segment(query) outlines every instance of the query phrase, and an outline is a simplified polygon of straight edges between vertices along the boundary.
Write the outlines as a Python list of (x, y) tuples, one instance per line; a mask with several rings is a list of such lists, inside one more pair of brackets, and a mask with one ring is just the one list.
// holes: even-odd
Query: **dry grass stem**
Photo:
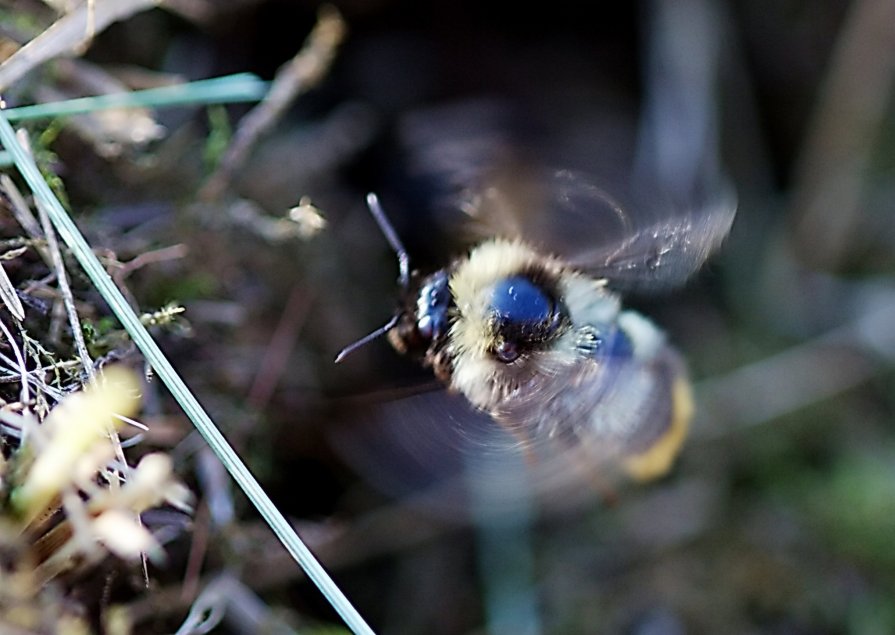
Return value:
[(257, 141), (272, 128), (298, 96), (314, 87), (327, 72), (346, 33), (346, 26), (338, 11), (328, 5), (320, 11), (318, 21), (301, 49), (292, 60), (281, 67), (266, 98), (243, 118), (230, 145), (216, 170), (209, 178), (200, 193), (200, 198), (211, 201), (219, 198), (235, 173), (246, 159)]
[(96, 0), (96, 2), (86, 2), (67, 14), (0, 64), (0, 91), (4, 90), (19, 80), (36, 67), (59, 56), (78, 54), (81, 48), (98, 32), (115, 22), (157, 5), (160, 0)]
[(837, 270), (847, 252), (862, 214), (861, 196), (866, 191), (871, 154), (890, 116), (895, 75), (895, 3), (890, 0), (860, 0), (849, 5), (849, 17), (841, 32), (798, 165), (792, 198), (793, 215), (796, 221), (798, 254), (812, 265), (831, 270)]

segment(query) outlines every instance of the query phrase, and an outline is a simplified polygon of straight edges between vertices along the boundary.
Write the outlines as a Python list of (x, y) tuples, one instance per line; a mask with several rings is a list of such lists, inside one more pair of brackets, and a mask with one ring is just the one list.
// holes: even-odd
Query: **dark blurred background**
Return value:
[[(895, 70), (895, 3), (890, 0), (613, 2), (416, 2), (336, 1), (349, 31), (327, 76), (296, 102), (241, 166), (225, 196), (213, 204), (198, 202), (212, 136), (237, 125), (249, 107), (160, 109), (152, 114), (167, 132), (157, 140), (102, 157), (85, 137), (64, 126), (51, 147), (77, 218), (95, 244), (126, 257), (173, 244), (186, 244), (187, 256), (146, 266), (127, 280), (134, 297), (146, 311), (171, 300), (184, 304), (192, 331), (159, 335), (175, 364), (245, 459), (372, 626), (382, 633), (870, 634), (895, 632), (895, 421), (893, 415), (895, 212), (893, 77)], [(396, 263), (363, 205), (366, 192), (377, 191), (418, 268), (440, 267), (467, 246), (431, 213), (433, 192), (413, 177), (417, 167), (405, 137), (409, 125), (436, 126), (435, 113), (468, 103), (509, 103), (521, 116), (528, 149), (543, 162), (589, 171), (626, 171), (634, 160), (641, 125), (656, 88), (647, 71), (661, 31), (657, 15), (673, 6), (683, 11), (671, 47), (706, 73), (707, 148), (737, 190), (738, 214), (728, 242), (687, 287), (668, 296), (632, 298), (632, 304), (660, 323), (685, 356), (697, 391), (695, 431), (673, 473), (658, 483), (624, 489), (613, 506), (594, 499), (549, 514), (532, 507), (509, 524), (483, 527), (431, 513), (370, 485), (369, 464), (357, 465), (333, 443), (330, 428), (369, 414), (378, 397), (434, 385), (431, 377), (378, 340), (336, 367), (331, 361), (340, 349), (386, 321), (395, 307)], [(317, 19), (318, 4), (300, 1), (180, 0), (130, 18), (100, 33), (81, 60), (126, 78), (173, 72), (190, 81), (248, 70), (268, 80), (298, 49)], [(293, 625), (338, 624), (337, 616), (282, 552), (240, 494), (233, 493), (237, 517), (227, 522), (203, 505), (193, 534), (174, 546), (168, 569), (156, 573), (160, 588), (178, 588), (196, 534), (207, 544), (201, 579), (229, 570), (281, 619)], [(231, 489), (162, 393), (147, 405), (147, 419), (160, 422), (154, 443), (170, 447), (206, 505)], [(276, 237), (262, 230), (305, 196), (322, 211), (328, 226), (310, 239)], [(189, 606), (173, 603), (140, 621), (141, 632), (172, 632)], [(64, 82), (65, 69), (31, 73), (9, 96), (29, 104), (43, 83)], [(5, 10), (48, 23), (46, 8), (15, 1)], [(231, 619), (213, 632), (245, 632)]]

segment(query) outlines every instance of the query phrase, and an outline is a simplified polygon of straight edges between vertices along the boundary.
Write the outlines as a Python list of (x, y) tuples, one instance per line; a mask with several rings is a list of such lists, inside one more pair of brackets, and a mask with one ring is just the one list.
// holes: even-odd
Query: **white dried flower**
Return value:
[(305, 239), (311, 238), (324, 229), (328, 223), (321, 210), (312, 203), (309, 197), (303, 196), (297, 205), (288, 210), (288, 218), (296, 224), (299, 236)]
[(52, 410), (42, 426), (42, 445), (34, 450), (35, 459), (22, 484), (14, 494), (14, 503), (28, 520), (41, 512), (50, 501), (79, 474), (78, 465), (97, 443), (108, 442), (108, 435), (120, 422), (114, 414), (131, 415), (135, 413), (138, 403), (138, 382), (134, 374), (120, 367), (108, 367), (95, 383), (81, 391), (69, 395)]
[(144, 553), (149, 554), (151, 559), (158, 559), (161, 555), (160, 547), (148, 530), (136, 522), (134, 515), (118, 510), (107, 510), (91, 521), (91, 526), (95, 536), (110, 552), (124, 559), (137, 559)]
[(118, 489), (104, 490), (91, 497), (88, 508), (93, 513), (97, 513), (101, 510), (115, 508), (126, 509), (139, 513), (165, 502), (185, 511), (190, 511), (191, 494), (188, 489), (176, 480), (171, 459), (168, 455), (161, 453), (154, 453), (143, 457), (137, 467), (132, 470), (126, 482)]

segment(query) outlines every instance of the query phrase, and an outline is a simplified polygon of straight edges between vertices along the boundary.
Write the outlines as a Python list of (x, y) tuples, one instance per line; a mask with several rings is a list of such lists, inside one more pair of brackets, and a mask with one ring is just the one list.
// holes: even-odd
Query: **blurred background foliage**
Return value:
[[(623, 491), (612, 507), (593, 502), (529, 518), (519, 545), (501, 560), (475, 527), (426, 513), (376, 490), (329, 442), (328, 429), (372, 407), (358, 396), (432, 383), (430, 377), (377, 341), (336, 367), (334, 353), (387, 319), (395, 303), (395, 260), (364, 209), (365, 192), (379, 192), (418, 268), (439, 267), (465, 246), (428, 212), (432, 192), (415, 180), (400, 133), (437, 107), (486, 98), (511, 103), (529, 113), (544, 162), (588, 170), (630, 162), (637, 122), (650, 91), (643, 72), (658, 2), (514, 2), (351, 0), (336, 3), (349, 29), (330, 69), (308, 93), (299, 97), (239, 165), (223, 193), (211, 199), (199, 195), (250, 105), (152, 110), (147, 134), (136, 139), (137, 121), (125, 119), (126, 134), (110, 140), (110, 124), (79, 120), (25, 123), (47, 169), (58, 175), (79, 225), (95, 246), (123, 264), (148, 253), (157, 255), (128, 270), (127, 287), (142, 311), (175, 302), (187, 308), (180, 328), (160, 333), (164, 348), (235, 446), (373, 627), (384, 633), (728, 633), (895, 633), (895, 410), (892, 366), (895, 316), (895, 116), (895, 1), (685, 0), (709, 17), (691, 36), (716, 38), (718, 134), (721, 161), (738, 191), (739, 209), (729, 241), (690, 285), (673, 295), (632, 300), (666, 329), (688, 361), (697, 391), (697, 427), (672, 475), (658, 483)], [(317, 3), (285, 0), (170, 0), (97, 33), (81, 57), (44, 64), (4, 90), (9, 107), (104, 91), (87, 81), (97, 75), (128, 89), (249, 71), (269, 80), (298, 50), (317, 19)], [(272, 629), (334, 623), (338, 620), (219, 471), (176, 408), (161, 393), (146, 403), (147, 444), (171, 450), (201, 499), (193, 531), (172, 546), (167, 567), (154, 571), (152, 592), (130, 601), (138, 632), (173, 632), (208, 581), (226, 571), (249, 595), (230, 594), (230, 612), (215, 632), (251, 632), (240, 619), (261, 605)], [(37, 35), (57, 17), (50, 5), (8, 0), (0, 8), (0, 32), (11, 49)], [(305, 214), (322, 213), (326, 227), (309, 238), (282, 228), (283, 218), (305, 197)], [(27, 280), (12, 260), (7, 268), (15, 284)], [(512, 527), (498, 546), (521, 538)], [(510, 586), (509, 607), (498, 601)]]

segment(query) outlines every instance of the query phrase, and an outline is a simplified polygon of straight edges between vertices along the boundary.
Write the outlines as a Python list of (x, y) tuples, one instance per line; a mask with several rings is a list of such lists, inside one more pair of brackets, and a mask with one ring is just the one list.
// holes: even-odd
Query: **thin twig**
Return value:
[(297, 284), (293, 288), (283, 312), (266, 348), (260, 365), (247, 396), (247, 401), (256, 413), (266, 408), (285, 369), (299, 334), (306, 321), (313, 299), (305, 288)]
[(150, 264), (184, 258), (188, 252), (188, 247), (182, 243), (143, 253), (126, 262), (120, 262), (112, 252), (111, 257), (112, 262), (107, 267), (112, 279), (128, 300), (132, 307), (138, 309), (138, 303), (126, 285), (125, 279), (133, 272)]
[(815, 265), (836, 270), (847, 252), (862, 211), (860, 202), (874, 145), (886, 123), (895, 79), (895, 3), (890, 0), (860, 0), (850, 5), (850, 14), (840, 35), (798, 165), (791, 207), (798, 224), (796, 238), (801, 256)]
[[(57, 372), (60, 368), (65, 369), (76, 366), (79, 362), (72, 360), (61, 362), (57, 362), (50, 366), (41, 366), (38, 356), (34, 354), (32, 343), (26, 332), (21, 331), (24, 342), (25, 348), (30, 354), (31, 359), (35, 362), (37, 367), (27, 373), (28, 380), (37, 389), (38, 395), (45, 394), (58, 401), (65, 397), (65, 392), (46, 383), (42, 378), (44, 374), (51, 372)], [(15, 378), (10, 381), (19, 381), (18, 364), (4, 354), (0, 352), (0, 361), (6, 364), (9, 368), (10, 378), (15, 374)], [(4, 383), (8, 380), (4, 377), (0, 381)]]
[(25, 320), (25, 310), (16, 292), (17, 290), (0, 262), (0, 298), (2, 298), (3, 303), (12, 315), (19, 321)]
[(15, 83), (34, 68), (45, 62), (60, 56), (75, 54), (96, 34), (115, 22), (157, 5), (160, 0), (97, 0), (97, 2), (85, 3), (64, 16), (12, 55), (0, 65), (0, 90), (4, 90)]
[(9, 342), (15, 356), (17, 368), (20, 376), (22, 387), (20, 393), (20, 401), (27, 410), (30, 399), (28, 376), (28, 371), (22, 354), (11, 333), (4, 322), (0, 319), (0, 327)]
[(52, 260), (46, 248), (43, 244), (43, 234), (40, 224), (12, 179), (6, 174), (0, 174), (0, 189), (8, 198), (12, 212), (19, 224), (35, 242), (34, 247), (47, 265), (52, 267)]
[(194, 516), (190, 547), (181, 590), (181, 599), (189, 605), (199, 593), (200, 577), (202, 568), (208, 548), (210, 529), (210, 516), (208, 507), (204, 505), (199, 505)]
[(43, 229), (52, 258), (58, 285), (68, 319), (76, 350), (89, 379), (93, 379), (95, 375), (92, 360), (86, 346), (80, 321), (75, 305), (75, 301), (68, 280), (67, 274), (56, 234), (48, 215), (41, 201), (36, 199), (36, 204)]
[(151, 264), (184, 258), (188, 252), (188, 247), (184, 244), (176, 244), (145, 252), (140, 254), (127, 262), (120, 262), (116, 265), (115, 272), (111, 274), (116, 281), (120, 283), (133, 272)]
[(345, 23), (335, 8), (327, 6), (320, 11), (317, 23), (300, 50), (295, 57), (279, 69), (270, 90), (265, 99), (243, 118), (230, 145), (216, 170), (209, 178), (200, 193), (200, 198), (208, 201), (218, 199), (229, 182), (260, 138), (273, 127), (296, 98), (317, 84), (329, 69), (346, 31)]

